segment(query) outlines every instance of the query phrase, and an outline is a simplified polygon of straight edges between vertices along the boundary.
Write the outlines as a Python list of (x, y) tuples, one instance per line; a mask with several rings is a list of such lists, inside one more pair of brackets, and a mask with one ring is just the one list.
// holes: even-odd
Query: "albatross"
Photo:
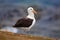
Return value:
[(15, 24), (16, 25), (14, 25), (10, 27), (11, 26), (7, 26), (5, 27), (0, 29), (0, 31), (5, 31), (15, 33), (19, 32), (18, 31), (17, 26), (19, 28), (26, 29), (30, 30), (34, 25), (36, 21), (35, 16), (34, 18), (35, 15), (34, 14), (38, 13), (31, 7), (30, 6), (27, 10), (28, 14), (27, 16), (18, 20)]
[(30, 30), (34, 25), (36, 21), (35, 16), (34, 14), (38, 13), (31, 7), (30, 6), (27, 10), (28, 14), (26, 17), (19, 19), (13, 27), (18, 27), (22, 29), (26, 29)]

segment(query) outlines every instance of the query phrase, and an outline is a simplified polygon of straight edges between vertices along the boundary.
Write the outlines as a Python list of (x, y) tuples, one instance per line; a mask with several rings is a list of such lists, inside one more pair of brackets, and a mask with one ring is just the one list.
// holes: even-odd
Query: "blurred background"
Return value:
[(35, 16), (37, 21), (33, 28), (28, 32), (29, 31), (24, 31), (19, 29), (18, 33), (27, 34), (29, 34), (37, 36), (46, 36), (51, 37), (60, 38), (60, 0), (0, 0), (0, 29), (2, 27), (9, 26), (13, 26), (16, 22), (16, 21), (22, 17), (26, 16), (27, 14), (27, 9), (30, 5), (31, 6), (39, 13), (36, 15)]

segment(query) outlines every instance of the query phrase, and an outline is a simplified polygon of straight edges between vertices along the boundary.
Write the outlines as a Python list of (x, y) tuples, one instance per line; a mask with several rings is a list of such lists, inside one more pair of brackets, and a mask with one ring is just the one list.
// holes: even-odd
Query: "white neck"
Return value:
[(36, 19), (34, 17), (34, 13), (29, 11), (28, 12), (28, 16), (27, 17), (32, 19)]

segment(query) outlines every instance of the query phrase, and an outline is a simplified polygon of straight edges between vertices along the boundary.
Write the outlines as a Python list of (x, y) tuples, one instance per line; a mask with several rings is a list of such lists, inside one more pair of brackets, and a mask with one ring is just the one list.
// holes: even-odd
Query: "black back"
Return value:
[(25, 18), (21, 18), (23, 19), (19, 19), (13, 27), (28, 27), (32, 24), (33, 20), (34, 19)]

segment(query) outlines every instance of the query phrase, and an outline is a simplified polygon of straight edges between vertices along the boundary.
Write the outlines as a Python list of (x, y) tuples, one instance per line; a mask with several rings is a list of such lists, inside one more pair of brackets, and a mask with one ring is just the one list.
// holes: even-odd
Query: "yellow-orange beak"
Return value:
[(36, 14), (38, 13), (33, 9), (32, 12)]

